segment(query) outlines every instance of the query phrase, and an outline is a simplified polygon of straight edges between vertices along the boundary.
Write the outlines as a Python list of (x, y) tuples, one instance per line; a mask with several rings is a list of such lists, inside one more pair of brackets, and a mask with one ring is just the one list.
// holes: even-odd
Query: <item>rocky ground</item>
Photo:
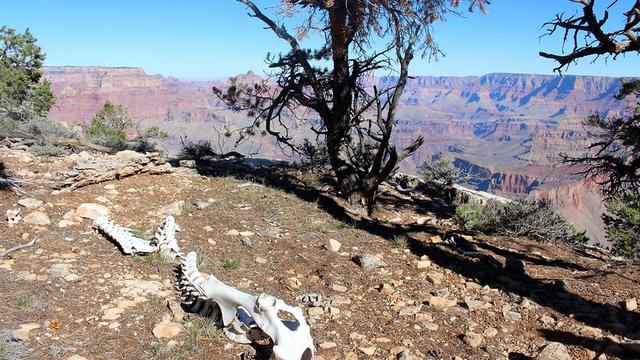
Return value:
[[(18, 194), (7, 189), (0, 191), (0, 211), (8, 216), (0, 226), (0, 251), (37, 239), (36, 244), (0, 257), (0, 359), (239, 359), (250, 355), (253, 349), (229, 341), (212, 321), (182, 311), (173, 283), (176, 264), (157, 256), (126, 256), (103, 237), (91, 231), (92, 219), (104, 212), (136, 234), (149, 239), (166, 214), (174, 215), (182, 230), (178, 235), (182, 249), (199, 253), (201, 270), (251, 294), (267, 292), (304, 308), (320, 359), (640, 359), (639, 267), (632, 264), (612, 264), (597, 253), (532, 242), (528, 240), (458, 234), (443, 210), (388, 193), (374, 220), (350, 220), (335, 202), (304, 187), (280, 189), (277, 181), (265, 178), (261, 172), (245, 173), (242, 180), (222, 172), (177, 168), (172, 172), (153, 175), (148, 172), (89, 185), (68, 192), (51, 190), (55, 179), (78, 161), (78, 155), (72, 158), (35, 158), (25, 151), (0, 149), (0, 158), (9, 173), (24, 180), (25, 193)], [(301, 302), (304, 294), (321, 294), (323, 301), (313, 304)], [(362, 267), (353, 258), (364, 254), (374, 260), (372, 267)], [(94, 157), (83, 153), (84, 161)]]

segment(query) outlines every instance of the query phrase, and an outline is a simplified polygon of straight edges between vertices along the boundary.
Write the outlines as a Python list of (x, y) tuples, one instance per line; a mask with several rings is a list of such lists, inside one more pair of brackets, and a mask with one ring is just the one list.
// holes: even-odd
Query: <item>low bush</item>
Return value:
[(610, 199), (606, 204), (607, 212), (603, 217), (606, 226), (607, 238), (613, 245), (612, 251), (618, 255), (631, 259), (640, 259), (640, 191), (629, 191), (623, 195)]
[(38, 117), (30, 118), (24, 121), (18, 121), (5, 116), (0, 119), (0, 133), (11, 135), (14, 134), (19, 137), (21, 132), (26, 135), (34, 137), (42, 142), (47, 139), (66, 138), (75, 138), (80, 134), (77, 134), (65, 124), (49, 118), (43, 117)]
[(573, 226), (555, 212), (548, 201), (540, 200), (534, 201), (501, 203), (496, 201), (489, 201), (486, 205), (466, 204), (457, 207), (454, 220), (466, 230), (487, 234), (515, 236), (524, 236), (542, 242), (549, 242), (573, 245), (584, 243), (587, 239), (583, 232), (577, 232)]
[(325, 142), (320, 141), (314, 144), (310, 140), (305, 138), (303, 143), (300, 145), (299, 149), (301, 153), (301, 159), (300, 164), (302, 168), (313, 172), (317, 171), (321, 171), (325, 169), (329, 166), (329, 160), (327, 147)]
[(448, 204), (453, 204), (456, 194), (456, 192), (453, 185), (465, 182), (469, 177), (468, 173), (458, 168), (454, 165), (453, 160), (450, 156), (439, 155), (434, 157), (433, 159), (422, 164), (419, 169), (419, 173), (424, 180), (434, 183), (439, 190), (441, 198)]
[(35, 145), (31, 146), (30, 150), (33, 155), (38, 156), (65, 156), (69, 154), (69, 152), (67, 149), (54, 145), (48, 144), (43, 145)]
[(468, 178), (468, 174), (455, 166), (451, 158), (439, 156), (422, 164), (419, 170), (419, 172), (425, 180), (441, 182), (444, 187), (452, 187), (454, 184), (463, 182)]
[(157, 145), (155, 140), (158, 139), (166, 140), (168, 138), (168, 134), (166, 131), (160, 130), (160, 128), (156, 126), (152, 126), (145, 129), (144, 132), (134, 139), (130, 147), (134, 151), (143, 153), (150, 152), (154, 152), (158, 151)]
[[(92, 143), (106, 147), (116, 151), (127, 150), (133, 150), (139, 152), (152, 152), (157, 151), (156, 145), (153, 139), (164, 139), (168, 138), (168, 133), (155, 126), (149, 127), (143, 130), (139, 129), (139, 124), (135, 124), (130, 117), (126, 108), (121, 105), (106, 101), (101, 109), (93, 118), (90, 123), (86, 128), (87, 135)], [(128, 138), (127, 134), (132, 132), (137, 131), (137, 136), (133, 138)]]
[(184, 143), (181, 150), (179, 154), (179, 159), (190, 160), (194, 160), (198, 161), (202, 160), (206, 157), (212, 156), (215, 154), (212, 149), (210, 142), (206, 141), (203, 141), (195, 143), (194, 142)]
[(73, 138), (77, 136), (67, 125), (58, 121), (44, 117), (38, 117), (27, 120), (22, 127), (27, 133), (43, 139), (66, 138)]

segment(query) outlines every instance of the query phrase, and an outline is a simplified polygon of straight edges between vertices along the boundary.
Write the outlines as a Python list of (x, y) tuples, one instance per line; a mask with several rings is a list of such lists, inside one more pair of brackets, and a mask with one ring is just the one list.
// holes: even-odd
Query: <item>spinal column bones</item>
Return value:
[[(219, 307), (225, 334), (233, 341), (247, 344), (269, 339), (273, 342), (273, 352), (278, 360), (309, 360), (314, 358), (314, 348), (309, 327), (300, 308), (288, 305), (283, 301), (267, 294), (251, 295), (225, 284), (211, 274), (206, 280), (197, 268), (197, 253), (191, 252), (184, 257), (180, 252), (175, 235), (180, 230), (173, 217), (168, 216), (156, 234), (153, 240), (149, 241), (135, 237), (128, 230), (117, 225), (106, 216), (95, 219), (94, 228), (118, 244), (125, 254), (145, 254), (160, 252), (171, 259), (179, 258), (181, 262), (177, 286), (186, 305), (193, 307), (196, 304), (213, 302)], [(277, 315), (279, 311), (292, 315), (295, 320), (284, 320)], [(209, 315), (211, 310), (204, 314)]]

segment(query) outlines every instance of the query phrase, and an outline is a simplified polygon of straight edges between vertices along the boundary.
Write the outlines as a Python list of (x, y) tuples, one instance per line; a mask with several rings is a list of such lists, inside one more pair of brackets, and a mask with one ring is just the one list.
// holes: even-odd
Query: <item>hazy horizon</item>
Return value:
[[(165, 78), (174, 78), (183, 81), (223, 81), (229, 78), (251, 72), (265, 78), (266, 75), (255, 70), (248, 70), (239, 72), (234, 74), (218, 76), (207, 76), (207, 75), (192, 77), (180, 77), (169, 74), (151, 73), (142, 66), (118, 66), (90, 65), (46, 65), (42, 68), (54, 68), (58, 67), (63, 68), (89, 68), (130, 69), (142, 69), (146, 75), (153, 76), (161, 76)], [(456, 78), (473, 77), (477, 78), (493, 74), (532, 75), (539, 76), (559, 76), (594, 77), (617, 78), (638, 78), (639, 76), (617, 76), (601, 75), (579, 74), (538, 73), (512, 72), (498, 71), (475, 75), (451, 75), (447, 74), (437, 75), (415, 74), (410, 74), (411, 77), (449, 77)], [(380, 75), (379, 78), (395, 75)]]

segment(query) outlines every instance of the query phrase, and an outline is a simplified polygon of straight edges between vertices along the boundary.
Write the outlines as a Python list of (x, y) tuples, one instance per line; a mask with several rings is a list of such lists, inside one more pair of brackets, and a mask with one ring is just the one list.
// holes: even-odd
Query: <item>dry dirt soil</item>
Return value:
[[(174, 285), (176, 263), (154, 256), (124, 256), (111, 241), (91, 231), (92, 220), (78, 218), (74, 212), (82, 202), (106, 205), (113, 220), (149, 240), (167, 213), (173, 213), (182, 230), (177, 236), (183, 251), (196, 251), (201, 259), (200, 270), (251, 294), (269, 293), (304, 309), (320, 359), (394, 359), (403, 349), (417, 359), (534, 359), (548, 342), (564, 343), (572, 359), (639, 358), (640, 312), (625, 310), (624, 301), (640, 297), (639, 267), (628, 264), (611, 265), (593, 254), (527, 240), (458, 234), (450, 221), (415, 204), (388, 200), (377, 213), (378, 221), (350, 221), (337, 205), (323, 198), (313, 201), (308, 192), (280, 189), (254, 173), (242, 179), (214, 172), (202, 176), (193, 170), (179, 169), (171, 174), (134, 176), (59, 193), (25, 184), (28, 194), (0, 191), (0, 213), (19, 208), (23, 218), (36, 210), (48, 215), (50, 225), (32, 225), (23, 220), (10, 227), (6, 221), (0, 224), (0, 251), (37, 238), (37, 243), (0, 259), (0, 358), (43, 359), (240, 359), (251, 355), (253, 349), (229, 341), (213, 322), (194, 314), (184, 314), (174, 306), (180, 299)], [(30, 178), (47, 178), (57, 162), (51, 159), (39, 159), (14, 152), (0, 152), (0, 159), (8, 169), (27, 171)], [(353, 254), (372, 254), (387, 265), (366, 270), (352, 261)], [(161, 322), (178, 324), (179, 333), (171, 338), (157, 338), (152, 330)], [(297, 300), (300, 294), (322, 294), (324, 306), (316, 309)], [(17, 204), (23, 198), (33, 198), (43, 203), (32, 210)], [(330, 238), (342, 244), (338, 251), (329, 251), (325, 245)]]

